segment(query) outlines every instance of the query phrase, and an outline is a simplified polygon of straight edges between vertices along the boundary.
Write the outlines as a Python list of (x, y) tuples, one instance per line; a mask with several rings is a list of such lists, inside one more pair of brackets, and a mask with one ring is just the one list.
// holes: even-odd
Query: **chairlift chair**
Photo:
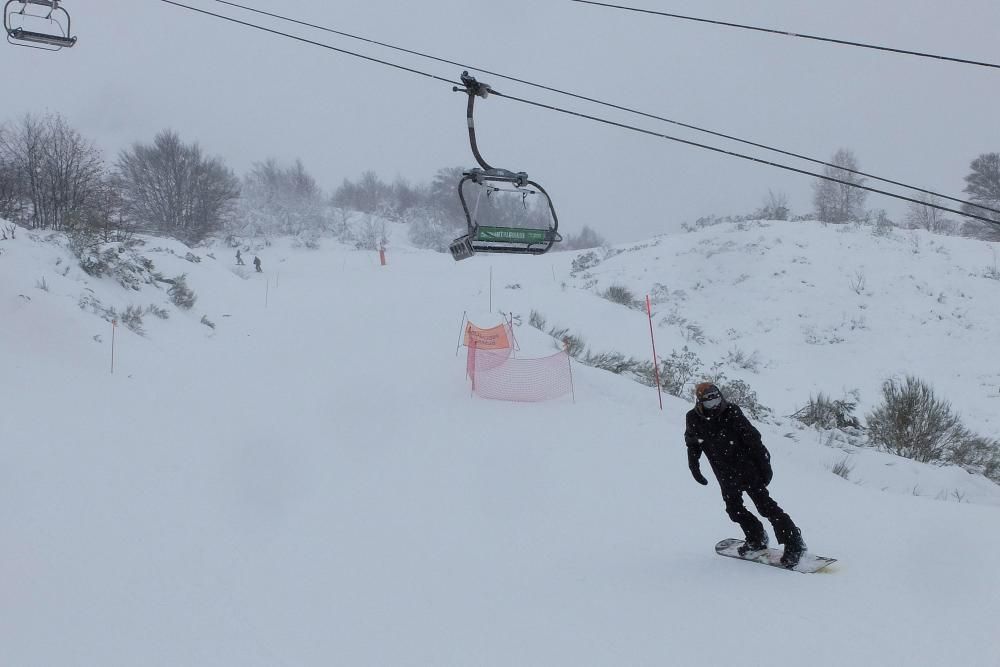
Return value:
[[(450, 244), (449, 250), (456, 261), (470, 257), (479, 252), (542, 255), (563, 238), (558, 233), (558, 218), (550, 198), (542, 186), (531, 180), (525, 172), (517, 172), (491, 167), (482, 157), (478, 149), (473, 119), (474, 103), (477, 96), (485, 99), (491, 91), (490, 86), (478, 82), (465, 71), (460, 77), (465, 87), (453, 90), (468, 93), (467, 120), (471, 149), (480, 167), (465, 171), (457, 187), (469, 230)], [(521, 198), (525, 219), (530, 218), (529, 198), (540, 198), (537, 209), (547, 213), (548, 223), (543, 228), (531, 222), (525, 226), (517, 226), (482, 223), (485, 211), (480, 205), (484, 194), (488, 200), (497, 192), (513, 193)], [(465, 195), (466, 184), (472, 184), (479, 189), (475, 204), (471, 210)]]
[[(15, 45), (54, 51), (75, 45), (77, 38), (71, 35), (71, 19), (69, 14), (60, 4), (60, 0), (8, 0), (4, 7), (4, 25), (8, 42)], [(49, 9), (46, 13), (34, 13), (27, 11), (32, 4)], [(48, 22), (48, 27), (54, 27), (55, 31), (45, 31), (30, 28), (40, 28), (42, 22)]]

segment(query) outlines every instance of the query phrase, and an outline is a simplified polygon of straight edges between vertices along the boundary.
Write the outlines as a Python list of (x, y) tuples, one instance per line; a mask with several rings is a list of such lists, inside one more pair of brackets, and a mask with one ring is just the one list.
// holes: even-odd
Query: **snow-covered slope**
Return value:
[[(661, 413), (653, 391), (619, 376), (575, 365), (576, 399), (526, 405), (471, 399), (456, 346), (463, 311), (484, 327), (498, 322), (500, 309), (528, 318), (531, 309), (584, 335), (592, 347), (648, 356), (645, 314), (596, 298), (591, 292), (619, 282), (641, 295), (661, 282), (671, 295), (655, 307), (660, 356), (687, 343), (709, 365), (735, 347), (760, 353), (761, 369), (743, 375), (780, 417), (801, 406), (811, 392), (856, 388), (870, 405), (885, 374), (916, 372), (960, 405), (970, 425), (995, 438), (988, 343), (1000, 317), (989, 309), (1000, 283), (980, 277), (990, 260), (986, 244), (924, 236), (916, 255), (908, 234), (886, 239), (812, 225), (779, 223), (745, 230), (722, 227), (655, 241), (571, 276), (572, 255), (478, 258), (463, 262), (406, 247), (397, 232), (385, 268), (375, 257), (326, 242), (321, 250), (294, 249), (282, 241), (259, 249), (265, 273), (245, 272), (224, 248), (192, 250), (156, 239), (141, 251), (165, 277), (184, 273), (199, 299), (189, 312), (172, 307), (160, 284), (133, 290), (79, 272), (66, 249), (19, 234), (0, 248), (0, 665), (635, 664), (815, 664), (996, 665), (999, 661), (1000, 575), (994, 565), (1000, 544), (996, 485), (954, 469), (937, 469), (866, 450), (852, 455), (863, 462), (847, 482), (826, 467), (844, 454), (784, 421), (761, 425), (774, 459), (773, 495), (800, 524), (812, 550), (841, 560), (826, 574), (804, 576), (718, 558), (711, 545), (739, 531), (725, 516), (716, 486), (702, 487), (690, 480), (681, 438), (687, 402), (666, 395)], [(115, 375), (110, 374), (111, 325), (78, 303), (88, 293), (120, 314), (129, 304), (167, 308), (170, 318), (144, 317), (145, 338), (119, 326)], [(516, 330), (525, 355), (551, 350), (552, 339), (524, 324)], [(687, 322), (703, 327), (704, 344), (683, 339)], [(868, 287), (855, 295), (848, 282), (862, 266)], [(933, 500), (940, 488), (976, 503)], [(868, 329), (838, 326), (861, 313)], [(930, 493), (911, 494), (915, 475)]]

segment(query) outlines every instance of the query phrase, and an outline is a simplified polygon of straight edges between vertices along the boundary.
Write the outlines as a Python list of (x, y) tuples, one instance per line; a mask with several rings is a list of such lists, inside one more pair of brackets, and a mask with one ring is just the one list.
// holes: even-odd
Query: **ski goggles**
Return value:
[(700, 403), (703, 407), (709, 409), (714, 409), (721, 405), (722, 401), (722, 397), (720, 393), (716, 391), (710, 391), (701, 397)]

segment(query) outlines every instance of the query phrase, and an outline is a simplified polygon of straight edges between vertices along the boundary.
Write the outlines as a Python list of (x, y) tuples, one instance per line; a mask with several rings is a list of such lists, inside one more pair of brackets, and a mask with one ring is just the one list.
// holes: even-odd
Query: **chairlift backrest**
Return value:
[[(60, 0), (9, 0), (5, 3), (3, 20), (8, 42), (15, 45), (50, 50), (58, 50), (75, 45), (77, 38), (71, 35), (71, 21), (69, 13), (60, 5)], [(47, 7), (47, 11), (37, 12), (28, 12), (29, 6)], [(55, 30), (42, 30), (43, 27), (55, 28)]]

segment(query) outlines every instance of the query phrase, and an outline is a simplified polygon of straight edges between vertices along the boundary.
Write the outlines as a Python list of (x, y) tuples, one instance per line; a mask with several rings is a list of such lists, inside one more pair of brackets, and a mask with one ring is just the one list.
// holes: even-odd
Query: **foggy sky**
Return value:
[[(854, 150), (862, 170), (959, 197), (970, 161), (982, 152), (1000, 151), (1000, 74), (998, 70), (817, 43), (550, 0), (516, 3), (461, 2), (456, 0), (264, 3), (248, 0), (240, 3), (659, 115), (827, 161), (840, 146)], [(0, 121), (10, 121), (25, 113), (58, 112), (114, 159), (119, 150), (169, 127), (242, 173), (256, 161), (301, 159), (326, 191), (370, 168), (387, 180), (430, 181), (438, 167), (475, 165), (466, 139), (465, 97), (440, 82), (224, 22), (153, 0), (64, 0), (80, 42), (72, 49), (49, 53), (0, 44), (5, 86), (0, 94)], [(614, 242), (650, 237), (705, 214), (744, 214), (760, 206), (769, 189), (789, 195), (794, 214), (811, 211), (811, 178), (493, 97), (477, 102), (477, 126), (482, 155), (495, 166), (526, 172), (548, 190), (559, 213), (561, 231), (571, 234), (588, 224)], [(773, 0), (764, 6), (736, 1), (636, 2), (622, 4), (999, 63), (996, 35), (1000, 6), (995, 0), (966, 0), (961, 3), (844, 0), (838, 3)], [(502, 92), (817, 171), (821, 167), (473, 72)], [(242, 12), (212, 0), (188, 0), (189, 4), (457, 80), (461, 69)], [(867, 205), (901, 219), (906, 205), (871, 194)]]

